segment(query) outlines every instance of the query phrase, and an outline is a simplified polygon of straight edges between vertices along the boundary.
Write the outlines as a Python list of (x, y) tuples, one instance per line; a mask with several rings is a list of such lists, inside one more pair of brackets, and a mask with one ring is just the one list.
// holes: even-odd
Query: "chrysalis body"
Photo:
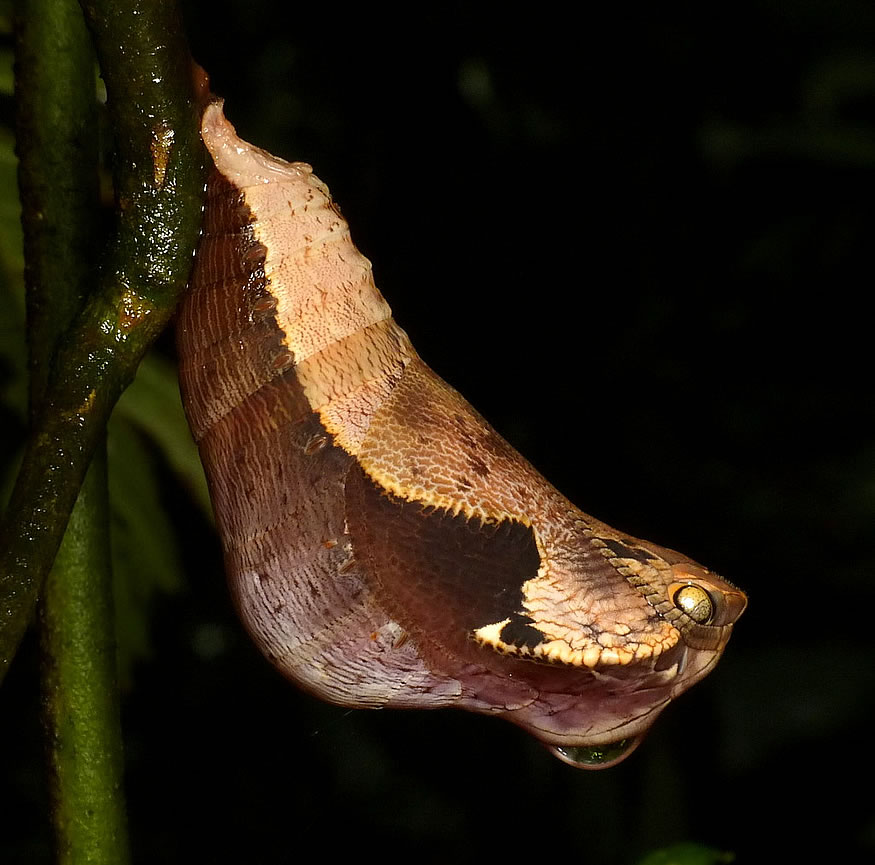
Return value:
[(188, 417), (207, 473), (233, 597), (249, 633), (271, 661), (295, 682), (326, 700), (352, 707), (456, 707), (499, 715), (524, 727), (573, 764), (615, 762), (632, 748), (625, 744), (611, 757), (610, 744), (635, 742), (672, 698), (703, 677), (716, 663), (747, 600), (740, 591), (679, 553), (618, 533), (572, 506), (463, 399), (421, 361), (374, 284), (370, 264), (352, 244), (346, 222), (308, 165), (282, 161), (240, 140), (215, 102), (205, 110), (202, 133), (215, 165), (209, 183), (203, 236), (178, 328), (181, 383)]

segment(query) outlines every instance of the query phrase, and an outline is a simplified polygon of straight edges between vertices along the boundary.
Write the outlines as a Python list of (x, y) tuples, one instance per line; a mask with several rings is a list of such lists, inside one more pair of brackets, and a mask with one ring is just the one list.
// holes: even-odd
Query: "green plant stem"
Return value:
[(98, 165), (97, 112), (94, 51), (76, 0), (15, 0), (16, 92), (19, 188), (21, 192), (24, 237), (30, 416), (33, 425), (47, 387), (52, 356), (60, 334), (69, 327), (90, 289), (97, 247)]
[[(52, 569), (46, 581), (39, 604), (43, 708), (57, 862), (61, 865), (124, 865), (129, 859), (122, 780), (123, 756), (116, 677), (105, 447), (98, 446)], [(98, 155), (94, 52), (77, 0), (19, 0), (16, 6), (17, 131), (20, 143), (19, 170), (25, 247), (31, 419), (36, 421), (48, 382), (50, 363), (59, 336), (68, 328), (92, 284), (98, 226)]]
[(122, 787), (123, 751), (116, 682), (117, 671), (113, 625), (105, 451), (101, 448), (92, 461), (39, 604), (42, 665), (43, 710), (48, 748), (51, 799), (57, 863), (65, 865), (123, 865), (129, 862), (125, 801)]
[(116, 143), (117, 229), (98, 287), (60, 343), (53, 362), (46, 394), (26, 449), (0, 537), (0, 680), (4, 677), (32, 615), (38, 593), (54, 559), (90, 461), (101, 441), (109, 415), (122, 390), (132, 379), (143, 354), (168, 321), (185, 286), (199, 231), (205, 165), (198, 133), (199, 99), (193, 82), (192, 67), (177, 9), (170, 0), (95, 0), (82, 5), (93, 36), (108, 95), (108, 106)]

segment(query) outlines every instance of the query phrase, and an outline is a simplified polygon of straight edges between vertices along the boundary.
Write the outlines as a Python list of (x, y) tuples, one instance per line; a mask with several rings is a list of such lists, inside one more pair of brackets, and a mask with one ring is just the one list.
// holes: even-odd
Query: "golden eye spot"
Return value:
[(708, 592), (696, 584), (689, 584), (678, 589), (673, 598), (675, 605), (690, 617), (694, 622), (704, 625), (709, 623), (713, 618), (715, 610), (714, 602)]

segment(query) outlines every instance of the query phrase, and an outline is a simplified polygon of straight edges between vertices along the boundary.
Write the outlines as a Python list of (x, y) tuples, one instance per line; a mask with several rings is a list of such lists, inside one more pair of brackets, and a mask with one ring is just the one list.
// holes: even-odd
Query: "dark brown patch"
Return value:
[(475, 629), (519, 614), (522, 602), (521, 586), (537, 574), (540, 558), (532, 529), (509, 519), (495, 524), (482, 524), (478, 519), (394, 497), (372, 480), (357, 463), (351, 467), (347, 480), (347, 519), (355, 553), (373, 580), (381, 604), (390, 610), (396, 620), (415, 635), (437, 636), (456, 651), (463, 651)]
[(628, 546), (618, 540), (612, 539), (602, 538), (603, 543), (619, 558), (626, 558), (633, 559), (645, 564), (650, 562), (657, 558), (654, 554), (641, 548)]
[(242, 201), (239, 191), (215, 170), (209, 180), (203, 233), (194, 265), (188, 294), (179, 312), (177, 332), (181, 387), (188, 417), (196, 438), (200, 440), (209, 428), (248, 396), (289, 367), (294, 362), (283, 342), (283, 334), (276, 322), (264, 275), (266, 248), (253, 239), (252, 214)]
[(484, 462), (474, 455), (468, 454), (467, 459), (470, 468), (481, 477), (486, 478), (489, 474), (489, 470)]

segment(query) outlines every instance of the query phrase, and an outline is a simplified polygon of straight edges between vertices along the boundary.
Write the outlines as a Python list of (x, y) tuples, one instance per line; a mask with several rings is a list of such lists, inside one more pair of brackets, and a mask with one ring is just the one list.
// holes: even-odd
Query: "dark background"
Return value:
[[(585, 774), (562, 765), (510, 724), (462, 713), (348, 712), (304, 697), (272, 671), (245, 639), (229, 608), (216, 538), (195, 511), (178, 502), (190, 584), (157, 611), (154, 658), (140, 665), (124, 704), (131, 827), (137, 862), (293, 863), (306, 857), (468, 863), (521, 858), (626, 865), (651, 848), (689, 838), (737, 853), (738, 861), (865, 861), (875, 854), (872, 772), (875, 449), (873, 436), (871, 295), (875, 145), (875, 6), (868, 0), (670, 4), (635, 7), (429, 3), (407, 8), (224, 1), (185, 4), (191, 47), (242, 136), (286, 158), (308, 160), (332, 189), (396, 314), (422, 355), (582, 509), (629, 533), (683, 550), (749, 591), (750, 605), (718, 670), (669, 710), (636, 755), (612, 771)], [(36, 722), (33, 735), (10, 765), (24, 793), (7, 812), (15, 823), (12, 862), (47, 861)], [(9, 677), (10, 698), (30, 692), (32, 648)]]

